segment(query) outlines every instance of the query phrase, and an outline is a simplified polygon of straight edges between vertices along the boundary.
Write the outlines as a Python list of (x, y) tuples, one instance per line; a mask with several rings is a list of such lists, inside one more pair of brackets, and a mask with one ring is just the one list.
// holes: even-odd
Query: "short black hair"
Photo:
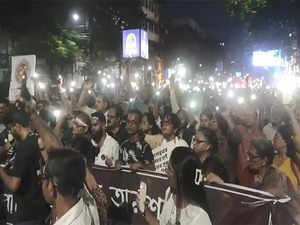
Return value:
[(142, 114), (139, 110), (135, 109), (130, 110), (128, 112), (128, 116), (130, 114), (134, 114), (138, 115), (140, 123), (142, 119)]
[(275, 156), (275, 152), (272, 145), (271, 141), (268, 140), (264, 138), (260, 137), (256, 138), (251, 141), (252, 146), (255, 148), (256, 152), (259, 156), (259, 157), (264, 158), (265, 158), (266, 156), (268, 165), (272, 165), (274, 156)]
[(181, 123), (177, 115), (173, 113), (167, 113), (164, 115), (164, 119), (166, 116), (169, 116), (171, 120), (171, 122), (175, 129), (179, 129), (181, 124)]
[(76, 197), (79, 193), (79, 191), (83, 188), (86, 174), (84, 158), (77, 152), (64, 148), (59, 149), (53, 149), (48, 155), (48, 162), (46, 170), (47, 170), (49, 179), (50, 179), (57, 190), (61, 195), (71, 197)]
[(92, 119), (94, 118), (98, 118), (96, 119), (103, 123), (106, 124), (106, 118), (104, 114), (102, 112), (98, 111), (91, 114)]
[(204, 115), (210, 120), (214, 119), (213, 118), (213, 112), (208, 108), (204, 109), (201, 113), (200, 116), (203, 115)]
[(28, 114), (23, 110), (16, 110), (12, 112), (11, 117), (11, 123), (14, 124), (19, 124), (23, 126), (24, 127), (28, 127), (30, 122), (30, 118)]
[(207, 142), (210, 146), (210, 153), (212, 154), (216, 154), (218, 151), (218, 140), (215, 132), (207, 128), (201, 127), (198, 130), (198, 132), (201, 132), (205, 138)]
[(115, 109), (116, 111), (116, 117), (120, 118), (120, 120), (123, 116), (123, 111), (121, 107), (119, 106), (121, 105), (115, 104), (113, 105), (112, 105), (108, 108), (111, 109)]

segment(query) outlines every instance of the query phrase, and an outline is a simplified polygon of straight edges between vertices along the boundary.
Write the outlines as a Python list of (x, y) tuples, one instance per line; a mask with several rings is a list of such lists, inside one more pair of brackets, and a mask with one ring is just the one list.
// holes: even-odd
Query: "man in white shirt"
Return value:
[(96, 112), (91, 115), (92, 117), (92, 129), (91, 127), (92, 139), (93, 145), (97, 146), (98, 152), (95, 158), (95, 165), (111, 167), (115, 167), (115, 163), (119, 158), (119, 145), (117, 141), (108, 134), (105, 132), (106, 119), (103, 113), (101, 112)]
[(80, 191), (88, 191), (84, 188), (84, 184), (86, 173), (84, 158), (79, 153), (66, 149), (56, 149), (49, 152), (47, 165), (42, 174), (43, 182), (43, 194), (46, 201), (53, 206), (52, 211), (51, 224), (58, 225), (100, 225), (98, 212), (95, 200), (91, 197), (92, 200), (87, 202), (85, 198), (80, 195)]
[(175, 113), (169, 113), (164, 116), (163, 121), (162, 128), (162, 132), (164, 139), (161, 145), (153, 150), (155, 168), (157, 172), (167, 173), (166, 172), (168, 166), (168, 162), (172, 152), (176, 147), (188, 147), (188, 145), (184, 140), (177, 137), (177, 132), (180, 127), (180, 121)]

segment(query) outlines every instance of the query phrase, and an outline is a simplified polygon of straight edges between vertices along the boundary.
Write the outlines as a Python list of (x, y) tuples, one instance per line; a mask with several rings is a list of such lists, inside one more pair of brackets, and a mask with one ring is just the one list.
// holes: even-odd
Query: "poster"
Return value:
[(131, 29), (129, 30), (123, 30), (123, 58), (136, 58), (141, 57), (147, 59), (149, 58), (149, 45), (148, 34), (146, 31), (138, 29)]
[(33, 76), (35, 72), (36, 62), (36, 56), (34, 55), (25, 55), (23, 56), (13, 56), (11, 62), (12, 60), (12, 71), (9, 92), (9, 99), (10, 101), (14, 101), (16, 100), (20, 93), (20, 88), (23, 82), (26, 82), (26, 85), (30, 94), (34, 96), (34, 83)]

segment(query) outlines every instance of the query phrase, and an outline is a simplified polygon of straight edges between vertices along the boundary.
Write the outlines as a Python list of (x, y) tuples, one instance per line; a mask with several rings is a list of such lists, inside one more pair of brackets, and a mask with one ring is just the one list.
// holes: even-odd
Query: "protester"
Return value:
[(273, 161), (273, 166), (283, 173), (289, 178), (292, 183), (295, 190), (296, 191), (300, 191), (300, 171), (298, 166), (296, 165), (300, 165), (300, 160), (297, 158), (293, 141), (291, 137), (291, 135), (289, 131), (285, 125), (283, 125), (278, 128), (273, 141), (273, 146), (276, 151), (276, 154)]
[(74, 224), (79, 225), (83, 224), (88, 225), (100, 225), (99, 218), (95, 201), (88, 193), (84, 196), (89, 196), (89, 199), (80, 197), (79, 196), (80, 191), (86, 192), (88, 191), (84, 188), (84, 183), (86, 175), (85, 163), (81, 155), (73, 151), (66, 149), (58, 149), (50, 152), (48, 156), (48, 162), (42, 175), (43, 179), (43, 193), (47, 202), (52, 205), (51, 224), (58, 225), (68, 225)]
[(38, 138), (32, 131), (29, 124), (30, 120), (29, 116), (27, 115), (25, 111), (20, 110), (12, 113), (10, 128), (14, 137), (18, 142), (15, 153), (14, 160), (11, 161), (12, 166), (5, 168), (0, 168), (0, 177), (5, 186), (4, 194), (2, 199), (6, 202), (6, 222), (16, 225), (25, 223), (29, 225), (34, 225), (41, 224), (48, 215), (50, 211), (50, 209), (43, 198), (41, 183), (38, 176), (41, 172), (41, 166), (42, 158), (38, 144)]
[(192, 143), (192, 137), (194, 136), (195, 132), (195, 122), (194, 124), (190, 124), (189, 121), (188, 114), (185, 110), (181, 109), (176, 113), (180, 121), (179, 137), (186, 141), (186, 142), (190, 147)]
[(227, 182), (229, 181), (228, 174), (228, 173), (221, 161), (216, 156), (216, 155), (218, 151), (217, 138), (214, 132), (206, 128), (199, 128), (193, 140), (193, 149), (199, 158), (203, 165), (203, 171), (205, 176), (207, 176), (209, 182), (210, 181)]
[(119, 146), (118, 142), (114, 139), (105, 131), (106, 121), (104, 114), (101, 112), (96, 112), (92, 114), (91, 113), (92, 121), (92, 127), (91, 131), (92, 135), (92, 141), (97, 148), (96, 156), (95, 161), (95, 165), (105, 166), (109, 167), (113, 167), (115, 166), (115, 162), (119, 159)]
[(294, 189), (288, 177), (278, 171), (276, 168), (272, 167), (274, 156), (274, 150), (272, 146), (271, 142), (263, 138), (256, 138), (251, 141), (250, 149), (248, 153), (249, 157), (249, 164), (248, 168), (249, 172), (253, 175), (253, 181), (246, 186), (254, 188), (272, 193), (275, 197), (282, 198), (287, 196), (291, 196), (291, 201), (280, 207), (273, 208), (272, 217), (272, 224), (299, 224), (300, 220), (300, 209), (299, 194), (295, 193)]
[(143, 114), (149, 112), (149, 107), (148, 109), (151, 99), (151, 98), (153, 94), (152, 86), (150, 84), (146, 84), (139, 90), (138, 95), (134, 100), (129, 106), (129, 110), (132, 109), (140, 111)]
[(144, 138), (141, 133), (140, 125), (142, 118), (142, 116), (140, 112), (136, 110), (131, 110), (128, 114), (126, 127), (129, 136), (128, 140), (124, 141), (120, 147), (120, 153), (119, 160), (116, 166), (118, 169), (122, 165), (129, 165), (131, 169), (135, 170), (140, 169), (145, 169), (154, 170), (153, 160), (153, 156), (152, 151), (150, 147), (144, 140)]
[(213, 119), (213, 114), (211, 110), (207, 108), (208, 109), (203, 110), (200, 115), (200, 127), (209, 128), (211, 120)]
[(176, 114), (171, 113), (167, 113), (164, 117), (163, 119), (162, 132), (164, 139), (161, 145), (153, 150), (155, 168), (157, 172), (159, 172), (166, 173), (168, 162), (172, 152), (176, 147), (188, 147), (188, 144), (182, 139), (178, 138), (177, 133), (180, 127), (180, 121), (177, 116)]
[(123, 113), (121, 109), (118, 105), (114, 105), (110, 107), (108, 111), (107, 122), (107, 130), (108, 134), (112, 136), (118, 143), (120, 145), (126, 140), (128, 139), (128, 135), (127, 130), (123, 127), (121, 123), (122, 121)]
[(183, 147), (176, 147), (172, 153), (168, 165), (167, 173), (170, 187), (170, 191), (168, 195), (161, 214), (159, 220), (154, 217), (150, 210), (146, 207), (144, 215), (146, 222), (150, 225), (158, 224), (162, 225), (173, 224), (185, 224), (196, 225), (201, 224), (206, 225), (210, 225), (211, 223), (207, 210), (207, 205), (203, 189), (195, 184), (196, 171), (201, 169), (201, 164), (195, 153), (193, 153), (191, 149)]
[(152, 113), (145, 113), (142, 118), (141, 129), (145, 136), (145, 141), (150, 145), (151, 149), (153, 149), (161, 145), (162, 141), (163, 141), (163, 137), (159, 128)]

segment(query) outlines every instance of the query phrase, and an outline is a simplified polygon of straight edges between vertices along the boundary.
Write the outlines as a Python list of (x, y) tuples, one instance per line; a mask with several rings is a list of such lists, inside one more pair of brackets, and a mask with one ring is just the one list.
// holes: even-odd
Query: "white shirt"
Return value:
[(156, 172), (159, 172), (166, 173), (167, 168), (168, 166), (168, 162), (170, 158), (172, 151), (177, 147), (188, 147), (188, 144), (182, 139), (178, 139), (176, 136), (176, 138), (168, 142), (165, 140), (163, 140), (162, 145), (154, 149), (153, 150), (154, 162), (156, 170)]
[(95, 165), (103, 166), (107, 166), (105, 163), (106, 159), (111, 159), (112, 161), (112, 166), (113, 168), (117, 159), (118, 161), (119, 157), (119, 145), (117, 141), (108, 134), (106, 132), (106, 136), (102, 146), (101, 147), (98, 155), (96, 156), (95, 161)]
[(59, 219), (53, 224), (56, 225), (100, 225), (99, 220), (98, 218), (98, 223), (94, 221), (94, 219), (91, 212), (90, 211), (89, 207), (85, 204), (82, 198), (70, 209)]
[[(181, 210), (179, 221), (181, 225), (211, 225), (211, 222), (209, 217), (206, 211), (200, 207), (195, 205), (189, 204), (188, 206), (182, 209)], [(159, 219), (160, 223), (160, 225), (171, 225), (176, 224), (176, 208), (175, 203), (171, 194), (165, 203), (163, 207), (163, 209)]]

